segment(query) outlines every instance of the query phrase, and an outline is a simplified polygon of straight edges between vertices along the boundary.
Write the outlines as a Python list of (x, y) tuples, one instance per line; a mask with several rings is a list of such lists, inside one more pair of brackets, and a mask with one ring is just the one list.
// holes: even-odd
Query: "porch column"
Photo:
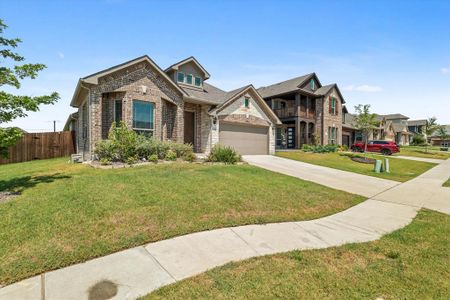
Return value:
[(91, 122), (90, 127), (90, 149), (91, 153), (94, 150), (96, 142), (101, 140), (102, 122), (102, 93), (91, 93), (89, 101), (91, 102), (90, 109), (90, 118)]
[(305, 130), (305, 142), (306, 144), (310, 144), (309, 135), (309, 127), (310, 123), (306, 123)]
[[(309, 118), (309, 113), (311, 105), (311, 100), (309, 96), (307, 96), (306, 109), (306, 117)], [(308, 129), (305, 131), (308, 132)]]
[(299, 93), (296, 93), (295, 96), (295, 116), (300, 116), (300, 108), (301, 102), (300, 97), (301, 97)]
[(300, 146), (300, 127), (299, 118), (296, 118), (295, 121), (295, 136), (294, 134), (295, 142), (295, 148), (297, 148), (297, 150)]

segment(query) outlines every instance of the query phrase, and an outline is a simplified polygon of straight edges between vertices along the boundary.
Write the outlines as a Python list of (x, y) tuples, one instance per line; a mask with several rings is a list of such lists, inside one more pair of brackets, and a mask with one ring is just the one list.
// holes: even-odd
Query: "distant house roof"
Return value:
[(425, 126), (427, 124), (427, 120), (423, 119), (424, 120), (408, 120), (407, 122), (409, 127), (410, 126)]
[(386, 120), (403, 119), (409, 119), (409, 117), (403, 115), (398, 113), (394, 114), (380, 115), (377, 115), (382, 118), (385, 118)]
[(304, 75), (284, 81), (271, 85), (263, 87), (256, 89), (263, 98), (271, 97), (284, 94), (295, 91), (300, 90), (300, 86), (315, 75), (315, 73), (312, 73)]
[(73, 113), (69, 115), (63, 128), (63, 131), (68, 131), (70, 128), (70, 123), (77, 120), (78, 118), (78, 112), (74, 112), (76, 113)]
[(204, 74), (205, 77), (204, 78), (205, 80), (210, 78), (210, 75), (203, 66), (199, 63), (195, 57), (191, 56), (189, 57), (174, 64), (173, 64), (164, 70), (166, 72), (170, 71), (171, 70), (178, 70), (179, 66), (183, 65), (189, 62), (193, 62)]
[[(447, 134), (450, 135), (450, 125), (442, 125), (446, 130)], [(432, 135), (431, 137), (435, 137), (434, 138), (438, 137), (438, 130), (436, 130)]]

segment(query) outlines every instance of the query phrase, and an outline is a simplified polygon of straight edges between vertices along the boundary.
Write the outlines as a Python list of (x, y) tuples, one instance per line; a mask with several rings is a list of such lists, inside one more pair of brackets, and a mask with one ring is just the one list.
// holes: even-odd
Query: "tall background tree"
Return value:
[(357, 106), (355, 106), (355, 113), (354, 124), (355, 128), (361, 132), (363, 136), (363, 140), (365, 145), (364, 152), (367, 152), (367, 146), (370, 133), (372, 133), (374, 129), (377, 129), (378, 122), (376, 118), (376, 114), (370, 113), (370, 105), (368, 104), (364, 105), (360, 104)]
[[(12, 86), (19, 90), (21, 86), (20, 81), (26, 78), (35, 79), (40, 71), (47, 67), (42, 64), (21, 63), (26, 59), (14, 51), (22, 41), (18, 38), (8, 39), (3, 36), (4, 30), (8, 27), (0, 18), (0, 88), (2, 88), (0, 91), (0, 126), (17, 118), (26, 117), (28, 112), (34, 112), (38, 111), (40, 105), (53, 104), (59, 99), (59, 95), (55, 92), (50, 95), (36, 96), (15, 95), (8, 93), (3, 90), (4, 86)], [(13, 127), (0, 127), (0, 157), (8, 157), (8, 147), (15, 145), (23, 133), (20, 129)]]

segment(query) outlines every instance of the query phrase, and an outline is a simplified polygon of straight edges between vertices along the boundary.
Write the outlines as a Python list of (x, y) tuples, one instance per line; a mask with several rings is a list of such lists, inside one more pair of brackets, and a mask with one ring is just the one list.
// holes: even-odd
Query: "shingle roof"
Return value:
[(305, 75), (294, 78), (265, 87), (261, 87), (257, 89), (257, 90), (263, 98), (270, 97), (290, 92), (298, 90), (300, 90), (299, 86), (306, 82), (310, 77), (314, 75), (314, 73), (310, 73), (310, 74)]
[(382, 118), (385, 118), (386, 120), (401, 119), (409, 119), (409, 117), (403, 115), (398, 113), (394, 114), (380, 115), (378, 115)]
[(182, 88), (189, 96), (197, 98), (213, 104), (220, 104), (224, 102), (227, 98), (227, 92), (224, 91), (212, 85), (205, 82), (203, 82), (203, 90), (200, 90), (196, 88), (191, 88), (183, 86)]
[(355, 126), (354, 121), (355, 115), (348, 113), (346, 113), (345, 116), (345, 122), (343, 122), (342, 126), (347, 128), (351, 128), (356, 129)]
[(421, 126), (419, 125), (425, 126), (427, 122), (428, 121), (424, 119), (422, 120), (408, 120), (407, 122), (409, 127), (410, 126)]
[(327, 94), (332, 88), (336, 86), (336, 84), (328, 84), (330, 85), (323, 86), (318, 89), (314, 92), (314, 94), (322, 96)]

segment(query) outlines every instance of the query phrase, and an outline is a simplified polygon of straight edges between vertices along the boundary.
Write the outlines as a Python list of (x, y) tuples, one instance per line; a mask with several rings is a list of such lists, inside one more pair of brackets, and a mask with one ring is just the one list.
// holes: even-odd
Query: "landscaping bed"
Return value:
[(174, 162), (107, 170), (95, 169), (85, 164), (70, 164), (67, 158), (4, 165), (0, 166), (0, 192), (11, 191), (20, 192), (19, 196), (0, 204), (0, 286), (44, 272), (77, 263), (139, 245), (184, 234), (217, 228), (240, 225), (312, 219), (336, 213), (363, 201), (362, 197), (247, 165), (227, 165), (184, 163)]
[(262, 297), (268, 299), (444, 299), (448, 299), (450, 287), (450, 216), (426, 210), (422, 210), (409, 226), (387, 235), (377, 241), (360, 244), (352, 244), (320, 250), (298, 251), (255, 258), (240, 262), (230, 263), (197, 276), (162, 288), (142, 299), (258, 299)]
[[(398, 158), (390, 159), (390, 173), (375, 173), (373, 164), (365, 164), (357, 162), (351, 160), (351, 157), (363, 157), (363, 155), (343, 152), (329, 153), (308, 153), (298, 150), (300, 151), (278, 152), (275, 154), (280, 157), (296, 160), (308, 163), (342, 170), (361, 174), (371, 176), (383, 178), (401, 182), (404, 182), (416, 177), (436, 165), (432, 163), (407, 160)], [(377, 156), (370, 154), (366, 154), (365, 156), (371, 159), (376, 159)]]

